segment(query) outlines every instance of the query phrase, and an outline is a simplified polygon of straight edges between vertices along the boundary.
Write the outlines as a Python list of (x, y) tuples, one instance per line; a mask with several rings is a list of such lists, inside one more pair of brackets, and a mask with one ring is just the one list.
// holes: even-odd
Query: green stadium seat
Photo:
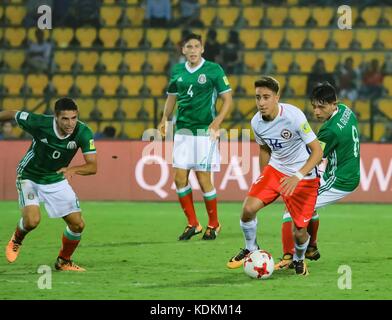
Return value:
[(118, 21), (121, 16), (122, 12), (122, 8), (119, 6), (102, 6), (100, 9), (100, 16), (103, 22), (103, 25), (107, 27), (114, 27), (116, 26)]
[(120, 37), (120, 29), (112, 28), (101, 28), (99, 31), (99, 38), (102, 42), (104, 47), (107, 48), (115, 48)]

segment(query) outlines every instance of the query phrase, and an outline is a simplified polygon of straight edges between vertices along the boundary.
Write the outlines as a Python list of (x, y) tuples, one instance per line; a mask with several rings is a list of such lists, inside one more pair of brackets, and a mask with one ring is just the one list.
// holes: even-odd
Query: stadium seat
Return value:
[(109, 72), (117, 72), (118, 70), (118, 68), (122, 60), (122, 55), (120, 52), (116, 51), (112, 52), (108, 51), (106, 52), (102, 52), (100, 59), (100, 60), (106, 67), (106, 71)]
[(127, 48), (139, 48), (139, 42), (142, 40), (143, 36), (143, 29), (125, 28), (123, 30), (122, 28), (121, 38), (126, 42), (127, 46)]
[(12, 47), (20, 47), (25, 39), (26, 35), (26, 30), (23, 28), (6, 28), (4, 34), (4, 38), (8, 44)]
[(133, 27), (138, 27), (142, 26), (145, 15), (144, 10), (144, 8), (142, 7), (132, 6), (134, 7), (128, 7), (126, 10), (126, 16), (127, 18), (131, 23)]
[[(236, 98), (238, 110), (245, 115), (247, 119), (251, 119), (257, 111), (255, 100), (254, 98)], [(253, 90), (253, 95), (254, 93), (254, 88)]]
[(296, 52), (294, 57), (296, 62), (300, 67), (302, 73), (310, 73), (314, 64), (316, 60), (316, 53), (311, 51), (307, 52)]
[(114, 27), (116, 26), (118, 21), (121, 16), (122, 12), (122, 8), (119, 6), (102, 6), (100, 9), (100, 17), (103, 21), (103, 25), (107, 27)]
[(153, 28), (155, 29), (147, 29), (147, 40), (151, 43), (151, 47), (155, 49), (161, 49), (163, 46), (163, 44), (167, 36), (167, 30), (165, 29), (157, 29)]
[(120, 79), (118, 76), (114, 75), (102, 75), (101, 77), (100, 75), (98, 82), (100, 87), (103, 89), (106, 96), (115, 96), (116, 94), (116, 90), (120, 84)]
[(249, 28), (250, 27), (258, 27), (261, 19), (262, 19), (264, 12), (264, 8), (260, 6), (259, 7), (255, 7), (251, 6), (253, 7), (244, 7), (243, 11), (243, 15), (246, 20), (247, 20)]
[(307, 80), (307, 76), (305, 75), (291, 75), (289, 79), (289, 85), (294, 91), (296, 96), (305, 96), (306, 94)]
[[(216, 30), (217, 32), (217, 41), (222, 44), (226, 43), (228, 40), (228, 38), (229, 34), (228, 29), (222, 28), (220, 28)], [(205, 40), (205, 37), (204, 38)]]
[(318, 27), (325, 27), (329, 26), (329, 24), (335, 13), (334, 8), (332, 7), (314, 7), (312, 11), (312, 15), (313, 17), (317, 22)]
[(378, 102), (378, 109), (390, 120), (392, 120), (392, 109), (391, 104), (392, 106), (392, 100), (390, 99), (380, 99)]
[(147, 76), (146, 79), (146, 83), (147, 87), (151, 90), (151, 95), (156, 96), (161, 96), (165, 93), (168, 80), (166, 76), (161, 76), (157, 75), (159, 76)]
[(9, 95), (19, 95), (22, 87), (25, 81), (24, 76), (19, 74), (5, 74), (3, 80), (3, 84), (7, 90)]
[[(32, 27), (28, 29), (27, 34), (27, 40), (29, 41), (36, 42), (36, 33), (37, 29), (36, 27)], [(44, 29), (46, 30), (43, 30), (44, 35), (44, 39), (48, 40), (50, 35), (50, 33), (48, 29)]]
[[(110, 126), (115, 128), (115, 138), (121, 132), (123, 125), (121, 121), (109, 120), (111, 121), (103, 121), (99, 123), (99, 131), (102, 132), (106, 127)], [(100, 138), (103, 139), (108, 139), (106, 138)]]
[(147, 60), (149, 64), (153, 67), (153, 71), (156, 72), (163, 73), (167, 64), (169, 60), (169, 56), (167, 52), (159, 52), (149, 51), (147, 56)]
[(98, 99), (97, 102), (98, 109), (101, 111), (104, 119), (113, 119), (113, 114), (116, 109), (117, 109), (118, 105), (118, 100), (116, 99)]
[(83, 98), (76, 98), (75, 101), (78, 106), (79, 112), (79, 118), (83, 120), (81, 121), (85, 121), (89, 119), (90, 117), (90, 112), (93, 110), (95, 103), (94, 99), (87, 98), (89, 99)]
[(332, 32), (332, 37), (336, 42), (338, 46), (339, 49), (348, 49), (353, 38), (353, 31), (351, 30), (346, 30), (334, 29)]
[(353, 60), (353, 64), (355, 68), (358, 67), (359, 67), (363, 60), (364, 56), (362, 52), (348, 51), (342, 51), (340, 54), (340, 63), (344, 63), (346, 59), (346, 58), (351, 57)]
[(243, 44), (245, 49), (253, 49), (255, 48), (257, 43), (260, 38), (261, 31), (257, 29), (241, 29), (239, 32), (239, 37)]
[[(381, 40), (385, 47), (385, 49), (392, 49), (392, 40), (391, 42), (392, 36), (392, 29), (383, 29), (379, 31), (379, 39)], [(392, 20), (391, 23), (392, 25)]]
[(85, 72), (94, 72), (95, 65), (96, 65), (99, 59), (98, 53), (94, 51), (79, 51), (77, 55), (77, 59), (78, 63), (82, 65), (84, 73)]
[(370, 102), (369, 100), (356, 100), (354, 110), (359, 114), (359, 118), (358, 120), (364, 121), (368, 121), (370, 118), (371, 109)]
[(143, 51), (136, 51), (132, 52), (127, 52), (124, 56), (124, 63), (126, 63), (129, 67), (130, 68), (130, 72), (137, 72), (137, 73), (141, 72), (141, 68), (144, 63), (146, 59), (146, 53)]
[(370, 49), (373, 47), (373, 43), (374, 43), (377, 37), (377, 33), (375, 30), (369, 29), (356, 29), (355, 32), (355, 39), (361, 43), (361, 48), (364, 49)]
[(307, 106), (307, 101), (306, 99), (296, 98), (286, 98), (288, 99), (283, 99), (282, 103), (287, 103), (295, 106), (299, 108), (303, 111), (305, 111)]
[(25, 52), (22, 50), (7, 50), (5, 51), (4, 52), (4, 58), (3, 56), (4, 61), (9, 68), (13, 71), (20, 71), (23, 63), (24, 63), (25, 59)]
[(120, 29), (112, 28), (101, 28), (99, 31), (99, 38), (102, 42), (104, 47), (107, 48), (115, 48), (120, 37)]
[(389, 96), (392, 96), (392, 76), (388, 75), (390, 76), (385, 76), (383, 80), (383, 86), (388, 90)]
[(92, 76), (80, 75), (76, 77), (76, 85), (80, 90), (82, 95), (86, 95), (88, 96), (92, 95), (92, 91), (96, 85), (97, 83), (97, 78), (96, 76)]
[(131, 76), (124, 76), (122, 79), (122, 84), (128, 91), (128, 95), (133, 96), (139, 96), (139, 92), (144, 83), (144, 77), (142, 76), (137, 76), (133, 75)]
[(284, 35), (284, 30), (280, 29), (270, 29), (266, 30), (263, 30), (261, 33), (261, 37), (265, 40), (268, 45), (268, 48), (271, 49), (277, 49)]
[(20, 98), (6, 98), (2, 99), (2, 108), (5, 110), (16, 110), (20, 109), (25, 106), (24, 101), (26, 99)]
[(238, 7), (222, 7), (224, 8), (219, 8), (219, 10), (217, 10), (217, 15), (223, 22), (223, 27), (232, 27), (234, 24), (239, 15), (240, 11)]
[(6, 5), (5, 8), (5, 17), (7, 21), (8, 19), (9, 24), (15, 26), (20, 26), (26, 14), (26, 7), (24, 6), (18, 6)]
[(379, 142), (384, 134), (385, 133), (386, 123), (381, 122), (377, 122), (374, 124), (373, 133), (373, 141)]
[(289, 69), (289, 65), (290, 65), (293, 59), (293, 54), (294, 53), (290, 52), (277, 51), (273, 53), (272, 58), (273, 63), (276, 65), (278, 74), (279, 73), (287, 73)]
[(213, 7), (202, 6), (200, 10), (200, 20), (205, 24), (203, 25), (207, 27), (212, 25), (211, 24), (216, 15), (217, 9)]
[(254, 96), (255, 93), (254, 88), (254, 83), (258, 78), (258, 76), (256, 75), (241, 75), (240, 78), (239, 84), (245, 89), (247, 95)]
[(56, 88), (57, 92), (57, 94), (63, 96), (67, 96), (71, 87), (73, 84), (74, 80), (72, 76), (68, 75), (54, 75), (52, 81), (53, 86)]
[(293, 6), (295, 7), (290, 7), (288, 14), (289, 17), (294, 21), (294, 25), (297, 27), (303, 27), (306, 25), (306, 21), (309, 19), (311, 12), (310, 8), (306, 7)]
[(124, 131), (130, 139), (135, 139), (139, 140), (142, 136), (144, 131), (149, 128), (153, 128), (153, 123), (151, 122), (138, 121), (134, 122), (129, 122), (125, 123), (124, 127)]
[(245, 51), (244, 54), (244, 62), (247, 67), (248, 68), (252, 71), (256, 72), (260, 71), (260, 69), (264, 62), (264, 53), (259, 51)]
[(2, 21), (4, 13), (4, 7), (0, 6), (0, 21)]
[[(28, 99), (24, 99), (24, 106), (29, 110), (35, 113), (44, 113), (45, 109), (46, 109), (47, 105), (41, 98), (26, 98)], [(51, 102), (49, 105), (50, 108), (53, 109), (55, 100), (53, 98)]]
[(286, 7), (278, 7), (270, 6), (272, 7), (267, 7), (266, 11), (266, 15), (267, 17), (271, 22), (271, 26), (274, 27), (280, 27), (282, 26), (284, 21), (288, 14), (288, 8)]
[(176, 45), (181, 42), (181, 30), (176, 28), (175, 28), (168, 30), (168, 35), (171, 41), (174, 45)]
[(365, 21), (366, 22), (366, 26), (370, 26), (372, 27), (377, 26), (377, 23), (381, 15), (381, 7), (371, 6), (373, 7), (365, 7), (363, 11), (361, 12), (361, 16)]
[(326, 70), (331, 73), (334, 72), (336, 64), (339, 62), (339, 55), (338, 55), (334, 52), (320, 52), (322, 53), (318, 54), (318, 58), (323, 59), (325, 63)]
[[(377, 59), (379, 62), (381, 67), (385, 60), (385, 53), (382, 51), (367, 51), (366, 54), (360, 56), (362, 58), (360, 62), (364, 61), (369, 62), (374, 59)], [(361, 53), (356, 53), (359, 54)], [(357, 66), (359, 65), (354, 65)]]
[(288, 29), (286, 32), (285, 36), (288, 41), (290, 42), (292, 50), (293, 49), (301, 49), (302, 47), (302, 45), (307, 36), (306, 31), (305, 29)]
[(91, 48), (93, 43), (95, 40), (97, 36), (97, 29), (90, 27), (84, 27), (76, 29), (75, 35), (80, 44), (80, 47), (85, 48)]
[(325, 47), (326, 43), (329, 38), (330, 34), (330, 32), (329, 30), (325, 30), (319, 29), (316, 28), (316, 29), (309, 30), (308, 39), (312, 42), (314, 46), (313, 48), (316, 49), (325, 49)]
[(72, 40), (74, 36), (74, 32), (73, 29), (69, 28), (54, 28), (52, 36), (54, 40), (58, 47), (63, 48), (67, 48)]
[(27, 85), (31, 88), (33, 96), (34, 95), (42, 95), (44, 94), (44, 90), (48, 83), (48, 79), (46, 75), (40, 74), (41, 75), (33, 74), (29, 74), (26, 79)]
[(71, 51), (56, 51), (54, 55), (54, 61), (58, 68), (60, 72), (70, 72), (73, 64), (75, 62), (76, 56), (75, 52)]
[(383, 15), (389, 22), (390, 27), (392, 24), (392, 8), (391, 6), (387, 6), (383, 8)]
[(234, 94), (238, 85), (239, 77), (240, 76), (235, 75), (229, 75), (228, 78), (229, 83), (231, 88), (233, 92)]

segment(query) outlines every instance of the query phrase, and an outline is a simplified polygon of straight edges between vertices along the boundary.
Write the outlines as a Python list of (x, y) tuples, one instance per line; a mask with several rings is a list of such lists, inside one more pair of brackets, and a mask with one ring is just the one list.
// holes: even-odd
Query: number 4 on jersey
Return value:
[(192, 88), (193, 84), (191, 84), (188, 89), (187, 92), (188, 96), (189, 94), (192, 99), (194, 92), (193, 94)]

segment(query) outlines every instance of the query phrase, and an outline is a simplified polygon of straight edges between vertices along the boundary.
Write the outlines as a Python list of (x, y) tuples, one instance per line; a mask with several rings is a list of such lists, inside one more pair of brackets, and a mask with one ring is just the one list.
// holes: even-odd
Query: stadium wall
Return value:
[[(81, 200), (119, 200), (142, 201), (172, 201), (176, 199), (170, 162), (172, 147), (171, 143), (157, 144), (153, 143), (129, 141), (97, 141), (98, 159), (98, 173), (94, 176), (81, 177), (77, 176), (72, 178), (71, 183)], [(219, 199), (225, 201), (242, 201), (245, 197), (251, 183), (259, 175), (258, 162), (258, 146), (254, 143), (247, 144), (221, 143), (222, 162), (221, 171), (214, 176), (215, 183), (218, 193)], [(347, 202), (392, 203), (392, 144), (361, 144), (361, 182), (357, 191), (343, 201)], [(0, 141), (0, 200), (17, 200), (17, 195), (15, 186), (16, 166), (30, 145), (29, 141)], [(201, 200), (202, 196), (194, 174), (191, 174), (191, 182), (195, 198)], [(79, 163), (83, 161), (83, 156), (79, 153), (72, 163)], [(241, 161), (242, 155), (251, 161)], [(154, 164), (149, 163), (154, 160)]]

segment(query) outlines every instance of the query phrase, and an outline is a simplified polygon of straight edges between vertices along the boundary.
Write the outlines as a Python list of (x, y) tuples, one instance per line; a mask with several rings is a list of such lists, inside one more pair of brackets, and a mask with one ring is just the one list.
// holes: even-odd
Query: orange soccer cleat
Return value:
[(19, 254), (21, 245), (23, 245), (19, 242), (16, 242), (15, 237), (15, 233), (14, 233), (11, 238), (6, 247), (6, 259), (7, 259), (9, 263), (13, 263), (17, 258)]
[(87, 270), (77, 265), (71, 260), (67, 260), (60, 257), (58, 257), (55, 264), (55, 269), (61, 271), (70, 271), (83, 272)]

